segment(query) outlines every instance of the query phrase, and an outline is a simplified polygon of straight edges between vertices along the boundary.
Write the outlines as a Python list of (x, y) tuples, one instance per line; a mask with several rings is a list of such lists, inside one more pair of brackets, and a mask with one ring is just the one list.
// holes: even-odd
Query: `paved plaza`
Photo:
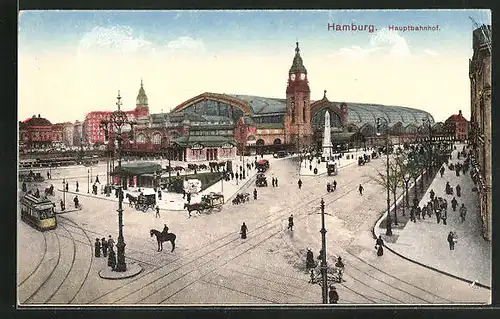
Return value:
[[(70, 180), (70, 194), (66, 194), (66, 202), (72, 205), (74, 183), (79, 180), (82, 209), (58, 215), (58, 227), (53, 231), (39, 232), (18, 221), (18, 299), (22, 305), (41, 304), (107, 305), (144, 304), (321, 304), (321, 286), (309, 283), (309, 274), (305, 268), (306, 249), (311, 248), (316, 258), (321, 247), (321, 221), (319, 205), (322, 197), (325, 202), (328, 264), (332, 265), (337, 256), (341, 255), (346, 266), (343, 283), (336, 284), (341, 304), (483, 304), (490, 301), (490, 290), (475, 286), (411, 262), (388, 251), (381, 257), (376, 256), (372, 230), (385, 208), (385, 190), (370, 178), (384, 168), (384, 161), (376, 159), (361, 167), (356, 164), (341, 166), (338, 176), (300, 176), (298, 158), (275, 159), (269, 156), (268, 187), (258, 188), (258, 199), (234, 206), (229, 200), (237, 192), (252, 193), (255, 186), (253, 173), (243, 181), (224, 183), (225, 204), (221, 210), (206, 214), (195, 214), (189, 219), (187, 211), (177, 209), (168, 203), (178, 201), (177, 195), (165, 194), (159, 219), (152, 210), (144, 213), (124, 204), (124, 233), (127, 264), (140, 264), (144, 270), (135, 277), (118, 280), (102, 279), (98, 273), (107, 266), (107, 259), (94, 257), (94, 240), (110, 235), (116, 240), (118, 234), (117, 203), (114, 199), (86, 195), (87, 167), (64, 168), (52, 171), (54, 187), (62, 188), (62, 177)], [(163, 251), (157, 252), (157, 240), (149, 235), (151, 229), (162, 230), (165, 223), (177, 237), (175, 251), (166, 241)], [(430, 250), (442, 248), (433, 236), (422, 236)], [(105, 166), (100, 165), (93, 168), (93, 175), (105, 180)], [(248, 227), (248, 239), (240, 239), (239, 228), (244, 221)], [(334, 180), (338, 183), (336, 192), (326, 193), (326, 183)], [(294, 216), (294, 231), (287, 229), (289, 214)], [(459, 233), (460, 239), (455, 254), (460, 254), (460, 243), (466, 240), (466, 235)], [(206, 191), (223, 191), (219, 182)], [(279, 187), (271, 187), (271, 176), (278, 178)], [(469, 209), (470, 228), (474, 228), (472, 208)], [(366, 191), (360, 196), (357, 190), (360, 183)], [(301, 190), (296, 184), (299, 178), (304, 182)], [(63, 194), (58, 191), (54, 198), (58, 202)], [(471, 187), (462, 185), (464, 195)], [(428, 262), (422, 255), (421, 263)], [(447, 249), (445, 236), (442, 241)]]

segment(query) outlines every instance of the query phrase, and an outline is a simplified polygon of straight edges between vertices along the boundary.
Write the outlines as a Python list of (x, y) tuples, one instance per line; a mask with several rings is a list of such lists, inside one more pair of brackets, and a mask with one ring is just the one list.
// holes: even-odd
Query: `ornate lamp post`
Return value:
[(384, 120), (386, 125), (385, 124), (386, 136), (386, 177), (387, 199), (386, 197), (387, 203), (387, 212), (388, 212), (386, 220), (386, 235), (388, 236), (392, 236), (392, 230), (390, 210), (390, 200), (389, 177), (389, 148), (388, 150), (389, 144), (389, 138), (388, 123), (387, 119), (383, 118), (377, 118), (377, 135), (378, 135), (382, 134), (380, 132), (381, 120)]
[(321, 200), (321, 217), (322, 227), (320, 231), (322, 238), (322, 250), (321, 263), (320, 267), (322, 279), (322, 296), (323, 304), (328, 304), (328, 288), (327, 273), (326, 250), (326, 239), (325, 218), (325, 213), (324, 211), (325, 207), (323, 197)]
[(120, 94), (118, 90), (118, 100), (116, 104), (118, 109), (113, 112), (110, 117), (110, 120), (105, 120), (101, 121), (101, 128), (104, 130), (106, 139), (108, 138), (108, 133), (109, 127), (113, 128), (114, 134), (114, 138), (117, 142), (118, 162), (119, 185), (118, 186), (119, 201), (118, 210), (118, 219), (119, 233), (116, 246), (117, 248), (117, 264), (114, 271), (121, 272), (125, 272), (127, 268), (125, 261), (125, 245), (123, 234), (123, 191), (122, 189), (123, 185), (121, 168), (122, 154), (122, 133), (127, 132), (136, 123), (127, 119), (127, 114), (120, 109), (122, 104)]

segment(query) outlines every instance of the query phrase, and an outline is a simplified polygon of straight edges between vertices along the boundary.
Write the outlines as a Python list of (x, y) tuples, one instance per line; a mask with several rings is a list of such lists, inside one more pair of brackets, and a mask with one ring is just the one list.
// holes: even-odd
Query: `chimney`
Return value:
[(40, 114), (38, 114), (38, 118), (40, 118)]
[(463, 111), (459, 110), (459, 116), (462, 116), (462, 112)]

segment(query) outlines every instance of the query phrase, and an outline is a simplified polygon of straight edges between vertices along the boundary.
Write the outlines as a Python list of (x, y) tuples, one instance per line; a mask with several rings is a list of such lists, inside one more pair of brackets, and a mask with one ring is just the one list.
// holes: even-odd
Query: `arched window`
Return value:
[(263, 139), (260, 139), (256, 141), (256, 145), (264, 145), (265, 143)]
[(146, 143), (146, 137), (143, 133), (139, 133), (136, 138), (136, 142), (139, 143)]
[(155, 144), (161, 144), (161, 134), (159, 133), (155, 133), (153, 136), (152, 143)]
[(304, 100), (303, 113), (302, 111), (303, 115), (303, 122), (306, 123), (307, 123), (306, 120), (306, 100)]
[(280, 145), (281, 143), (281, 139), (277, 138), (276, 138), (273, 143), (275, 145)]

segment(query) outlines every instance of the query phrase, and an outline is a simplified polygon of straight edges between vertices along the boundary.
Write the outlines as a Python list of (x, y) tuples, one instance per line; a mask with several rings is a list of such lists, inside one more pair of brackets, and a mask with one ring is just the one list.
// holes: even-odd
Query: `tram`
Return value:
[(38, 198), (30, 194), (28, 194), (21, 198), (20, 202), (21, 210), (21, 216), (22, 220), (34, 228), (41, 231), (55, 229), (57, 225), (57, 222), (54, 210), (55, 206), (53, 202), (46, 198)]

